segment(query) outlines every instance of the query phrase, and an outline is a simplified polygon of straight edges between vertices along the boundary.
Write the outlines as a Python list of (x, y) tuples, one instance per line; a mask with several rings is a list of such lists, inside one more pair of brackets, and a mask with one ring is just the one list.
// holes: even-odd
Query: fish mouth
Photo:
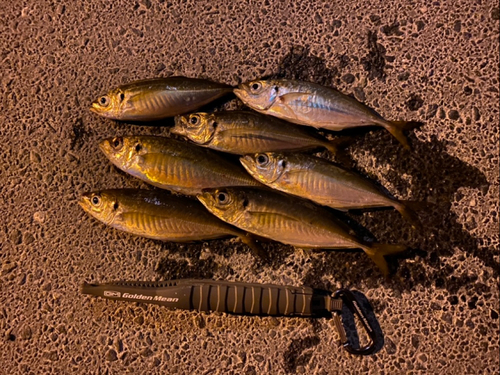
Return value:
[(177, 135), (185, 135), (186, 133), (184, 123), (185, 125), (185, 120), (184, 116), (180, 115), (179, 116), (175, 116), (174, 121), (175, 125), (171, 128), (170, 132)]
[(254, 161), (252, 155), (245, 155), (239, 158), (240, 162), (246, 170), (250, 173), (253, 171), (252, 166), (254, 165)]
[(233, 92), (239, 99), (244, 100), (244, 98), (248, 96), (247, 92), (243, 89), (243, 85), (242, 87), (241, 85), (237, 87), (239, 88), (235, 88), (234, 87)]
[(98, 145), (99, 149), (105, 154), (107, 155), (108, 153), (108, 145), (110, 142), (110, 140), (108, 139), (103, 139), (105, 140), (101, 140)]
[(99, 114), (101, 113), (101, 109), (100, 105), (96, 102), (93, 102), (91, 106), (90, 108), (89, 106), (89, 110), (94, 113)]
[(79, 206), (85, 211), (87, 212), (89, 211), (90, 203), (90, 193), (85, 193), (79, 198), (78, 202)]
[(111, 144), (112, 139), (105, 139), (101, 141), (100, 141), (98, 145), (98, 146), (101, 151), (110, 161), (114, 163), (115, 161), (114, 154), (112, 149)]
[(196, 196), (199, 201), (208, 209), (210, 210), (211, 204), (212, 201), (213, 203), (214, 197), (213, 198), (214, 191), (212, 190), (203, 190), (202, 193), (201, 193)]

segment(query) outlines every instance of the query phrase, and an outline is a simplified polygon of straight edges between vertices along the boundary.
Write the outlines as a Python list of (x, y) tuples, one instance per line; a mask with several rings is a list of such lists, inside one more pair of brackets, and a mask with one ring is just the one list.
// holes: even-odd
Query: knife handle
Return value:
[(118, 282), (98, 285), (84, 284), (81, 292), (111, 299), (150, 303), (181, 309), (192, 309), (200, 311), (215, 311), (243, 315), (296, 316), (329, 316), (331, 311), (342, 309), (341, 300), (331, 298), (331, 293), (307, 287), (297, 287), (267, 284), (259, 284), (206, 280), (185, 279), (165, 282)]

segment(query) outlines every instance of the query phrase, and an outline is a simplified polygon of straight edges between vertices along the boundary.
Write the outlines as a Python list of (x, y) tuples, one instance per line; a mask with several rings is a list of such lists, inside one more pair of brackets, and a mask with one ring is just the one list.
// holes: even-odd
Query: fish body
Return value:
[(99, 147), (113, 164), (122, 170), (148, 183), (161, 188), (188, 195), (200, 193), (202, 189), (207, 188), (229, 186), (251, 186), (262, 185), (245, 172), (241, 166), (233, 164), (213, 151), (201, 148), (191, 144), (168, 138), (151, 136), (126, 136), (106, 139), (100, 142)]
[(172, 195), (166, 192), (150, 190), (130, 189), (115, 189), (92, 192), (84, 194), (79, 202), (82, 208), (92, 216), (106, 224), (120, 230), (144, 237), (166, 241), (182, 242), (213, 239), (231, 236), (240, 236), (242, 232), (220, 220), (211, 214), (197, 201), (185, 197)]
[(259, 152), (272, 151), (292, 151), (309, 150), (321, 147), (329, 149), (332, 153), (336, 151), (335, 144), (309, 132), (306, 128), (298, 126), (267, 116), (255, 112), (243, 111), (230, 111), (226, 112), (204, 113), (195, 113), (176, 117), (176, 125), (170, 132), (184, 136), (197, 145), (229, 153), (240, 155)]
[(371, 181), (357, 174), (344, 169), (324, 159), (309, 155), (302, 154), (280, 153), (269, 152), (243, 156), (240, 160), (247, 171), (260, 182), (274, 189), (290, 194), (309, 199), (320, 204), (341, 210), (360, 209), (384, 207), (393, 207), (413, 223), (418, 223), (414, 213), (403, 203), (385, 193)]
[(198, 198), (210, 212), (226, 222), (248, 232), (283, 243), (303, 248), (340, 249), (362, 248), (381, 269), (384, 274), (388, 273), (387, 264), (383, 256), (392, 253), (396, 253), (404, 250), (405, 246), (390, 245), (368, 244), (359, 240), (347, 230), (346, 225), (338, 220), (331, 212), (310, 202), (281, 193), (258, 188), (225, 188), (205, 190)]
[(259, 80), (241, 84), (233, 91), (247, 106), (261, 113), (277, 117), (296, 124), (337, 131), (349, 128), (369, 126), (382, 126), (394, 135), (405, 147), (409, 148), (408, 142), (402, 131), (421, 126), (416, 122), (389, 122), (373, 110), (353, 98), (343, 94), (335, 89), (308, 82), (282, 79), (283, 80)]
[(182, 77), (170, 77), (166, 78), (155, 78), (132, 82), (118, 87), (101, 96), (92, 103), (90, 110), (104, 117), (124, 121), (153, 121), (193, 111), (210, 102), (232, 91), (230, 86), (201, 79)]

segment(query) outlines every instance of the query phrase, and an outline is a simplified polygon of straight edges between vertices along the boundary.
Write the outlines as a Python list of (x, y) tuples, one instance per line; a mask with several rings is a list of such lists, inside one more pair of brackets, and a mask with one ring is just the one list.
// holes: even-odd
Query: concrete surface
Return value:
[[(1, 98), (0, 103), (0, 266), (0, 373), (108, 374), (121, 373), (204, 374), (362, 374), (499, 374), (499, 236), (498, 232), (499, 162), (499, 11), (497, 1), (446, 0), (412, 4), (408, 1), (262, 2), (140, 0), (136, 1), (3, 1), (0, 7)], [(404, 151), (385, 130), (360, 131), (349, 151), (353, 167), (379, 181), (398, 197), (429, 203), (420, 214), (425, 230), (416, 233), (392, 209), (352, 215), (380, 241), (404, 243), (413, 249), (406, 258), (392, 261), (396, 271), (389, 281), (384, 280), (365, 255), (357, 252), (309, 253), (274, 244), (266, 245), (276, 255), (272, 266), (258, 266), (247, 248), (229, 240), (190, 245), (168, 244), (142, 239), (108, 228), (85, 214), (75, 202), (81, 193), (92, 189), (146, 186), (112, 167), (97, 148), (98, 139), (124, 133), (167, 134), (169, 129), (143, 128), (101, 119), (87, 111), (92, 99), (111, 87), (135, 79), (173, 74), (209, 78), (231, 84), (263, 76), (299, 78), (334, 86), (357, 97), (389, 119), (424, 120), (425, 126), (410, 133), (413, 152)], [(336, 345), (338, 338), (330, 320), (239, 317), (167, 310), (157, 307), (95, 299), (79, 294), (80, 283), (121, 279), (153, 280), (188, 276), (312, 286), (333, 290), (341, 286), (361, 291), (371, 302), (385, 337), (384, 347), (373, 356), (361, 358), (349, 355)], [(235, 99), (227, 107), (239, 107)]]

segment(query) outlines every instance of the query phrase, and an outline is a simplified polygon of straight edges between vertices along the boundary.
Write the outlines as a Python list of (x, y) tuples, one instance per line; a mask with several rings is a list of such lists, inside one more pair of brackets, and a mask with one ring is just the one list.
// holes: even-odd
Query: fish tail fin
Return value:
[(333, 155), (335, 155), (340, 152), (341, 152), (348, 147), (355, 141), (352, 137), (337, 137), (332, 140), (323, 142), (323, 146)]
[(258, 242), (256, 238), (250, 234), (243, 234), (239, 236), (240, 240), (249, 247), (256, 256), (260, 258), (264, 262), (268, 264), (270, 260), (269, 255), (264, 249)]
[(412, 121), (388, 121), (380, 125), (385, 127), (408, 151), (410, 148), (407, 137), (404, 135), (403, 131), (418, 128), (424, 124), (422, 122)]
[(403, 245), (377, 244), (372, 244), (371, 246), (367, 246), (363, 248), (366, 253), (379, 268), (384, 276), (389, 276), (389, 267), (387, 262), (384, 256), (395, 254), (402, 252), (408, 248)]
[(338, 148), (336, 143), (332, 142), (324, 142), (323, 145), (332, 155), (336, 155), (338, 152)]
[(424, 205), (420, 202), (408, 201), (398, 201), (394, 203), (394, 208), (411, 224), (414, 229), (418, 230), (422, 230), (422, 225), (419, 218), (415, 211), (415, 210), (423, 208)]

